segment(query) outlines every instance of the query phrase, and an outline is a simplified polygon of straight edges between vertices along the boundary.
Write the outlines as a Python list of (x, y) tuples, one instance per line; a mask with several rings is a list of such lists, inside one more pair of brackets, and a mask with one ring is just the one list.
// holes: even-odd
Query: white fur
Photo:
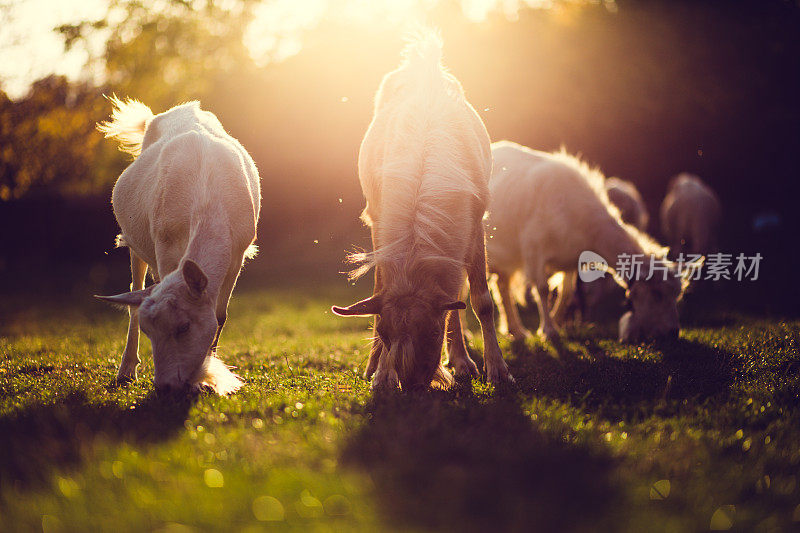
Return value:
[(460, 83), (441, 66), (441, 40), (432, 32), (424, 32), (412, 38), (403, 52), (404, 61), (401, 67), (385, 76), (377, 93), (373, 120), (363, 140), (359, 155), (359, 177), (367, 202), (362, 218), (373, 228), (378, 245), (371, 253), (356, 255), (353, 259), (364, 264), (353, 273), (356, 278), (378, 263), (399, 263), (412, 248), (418, 258), (449, 262), (463, 268), (470, 236), (468, 231), (451, 231), (461, 227), (460, 213), (448, 211), (448, 199), (467, 205), (470, 195), (484, 203), (488, 196), (486, 176), (490, 175), (491, 161), (485, 129), (480, 119), (465, 98)]
[[(396, 338), (388, 338), (389, 347), (376, 338), (366, 374), (373, 377), (373, 386), (396, 386), (398, 380), (415, 382), (421, 361), (437, 363), (431, 379), (446, 388), (453, 380), (439, 362), (448, 304), (458, 300), (468, 271), (473, 289), (473, 309), (481, 293), (478, 279), (486, 284), (484, 237), (481, 221), (488, 201), (488, 182), (492, 168), (489, 138), (482, 121), (466, 99), (459, 81), (441, 66), (441, 39), (433, 31), (424, 31), (410, 39), (403, 53), (404, 60), (399, 68), (385, 76), (376, 95), (374, 117), (363, 140), (358, 161), (360, 183), (367, 202), (362, 218), (372, 228), (373, 252), (351, 255), (351, 260), (360, 264), (351, 274), (355, 278), (376, 267), (376, 284), (368, 313), (377, 313), (376, 334), (383, 323)], [(498, 348), (490, 306), (480, 317), (484, 335), (485, 359), (493, 383), (511, 378)], [(478, 372), (463, 348), (457, 352), (450, 355), (457, 372)], [(459, 340), (462, 344), (457, 311), (451, 312), (449, 325), (459, 328)], [(334, 310), (342, 314), (352, 314), (359, 304)], [(422, 328), (432, 327), (427, 335), (420, 334)]]
[[(260, 189), (258, 172), (250, 156), (237, 140), (228, 135), (212, 113), (202, 110), (196, 101), (180, 105), (156, 116), (141, 102), (115, 99), (111, 120), (97, 126), (106, 136), (119, 140), (124, 150), (138, 156), (115, 183), (112, 199), (115, 215), (122, 230), (116, 245), (128, 247), (131, 255), (132, 291), (106, 299), (131, 306), (128, 337), (118, 375), (119, 380), (134, 379), (138, 363), (138, 339), (139, 325), (152, 341), (155, 366), (156, 386), (208, 385), (221, 394), (232, 393), (241, 386), (241, 382), (216, 356), (216, 344), (227, 316), (227, 304), (244, 260), (255, 253), (256, 225), (260, 209)], [(143, 290), (148, 267), (158, 283)]]
[[(619, 210), (621, 220), (635, 227), (642, 232), (646, 231), (649, 220), (648, 211), (638, 190), (632, 182), (615, 177), (611, 177), (605, 180), (605, 188), (610, 203)], [(605, 301), (621, 301), (623, 293), (612, 277), (608, 276), (589, 283), (582, 283), (580, 287), (580, 298), (578, 299), (582, 313), (584, 319), (595, 319), (601, 303)]]
[(230, 371), (230, 367), (226, 366), (218, 357), (210, 356), (205, 361), (199, 378), (195, 383), (198, 385), (211, 387), (214, 391), (221, 395), (228, 395), (237, 391), (242, 385), (241, 379)]
[(668, 192), (662, 204), (660, 214), (662, 231), (674, 254), (706, 254), (716, 251), (718, 233), (721, 216), (721, 209), (718, 197), (698, 176), (682, 172), (671, 181)]
[[(490, 236), (487, 243), (490, 270), (497, 273), (497, 300), (510, 332), (515, 338), (530, 335), (522, 325), (511, 297), (511, 279), (520, 272), (532, 282), (540, 316), (539, 334), (547, 338), (558, 332), (548, 301), (548, 278), (563, 271), (564, 277), (555, 311), (557, 317), (563, 312), (573, 290), (577, 272), (578, 257), (583, 250), (591, 250), (606, 258), (612, 267), (620, 254), (643, 254), (663, 258), (667, 250), (634, 227), (621, 222), (619, 210), (609, 202), (603, 174), (564, 152), (552, 154), (536, 151), (508, 141), (493, 143), (494, 170), (490, 186), (492, 197), (487, 224)], [(676, 332), (678, 327), (677, 302), (682, 284), (672, 274), (666, 282), (659, 279), (637, 281), (631, 295), (635, 315), (627, 320), (632, 329), (622, 328), (619, 335), (626, 341)]]
[(106, 138), (115, 138), (120, 144), (120, 150), (137, 157), (141, 152), (143, 138), (147, 125), (154, 116), (149, 107), (135, 99), (128, 99), (124, 102), (114, 95), (107, 99), (114, 105), (110, 119), (112, 120), (98, 124), (98, 130), (103, 133)]

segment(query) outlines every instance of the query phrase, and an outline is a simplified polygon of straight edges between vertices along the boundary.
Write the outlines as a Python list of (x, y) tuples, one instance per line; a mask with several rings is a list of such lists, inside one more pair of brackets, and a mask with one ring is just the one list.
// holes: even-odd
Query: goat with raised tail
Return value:
[[(121, 230), (116, 245), (129, 247), (132, 279), (131, 292), (98, 298), (129, 307), (128, 335), (117, 377), (122, 382), (135, 379), (138, 362), (139, 327), (152, 342), (156, 384), (157, 388), (209, 387), (221, 395), (237, 391), (243, 382), (215, 355), (222, 328), (226, 320), (229, 299), (245, 259), (252, 257), (260, 208), (260, 184), (257, 170), (251, 157), (237, 140), (227, 134), (214, 114), (201, 109), (197, 102), (184, 103), (156, 116), (141, 102), (112, 98), (114, 109), (110, 120), (97, 126), (108, 137), (118, 139), (122, 149), (136, 157), (115, 183), (112, 196), (113, 209)], [(149, 268), (156, 283), (145, 289), (145, 276)]]
[(489, 381), (495, 384), (512, 380), (499, 348), (494, 327), (493, 306), (487, 284), (484, 230), (481, 221), (488, 203), (488, 181), (491, 174), (490, 140), (481, 119), (466, 100), (460, 82), (441, 66), (441, 39), (427, 30), (407, 44), (401, 66), (384, 77), (376, 97), (374, 116), (361, 145), (358, 164), (361, 187), (368, 203), (361, 218), (371, 227), (373, 252), (353, 256), (360, 265), (352, 274), (356, 277), (375, 267), (374, 295), (347, 307), (332, 307), (340, 315), (376, 315), (374, 326), (375, 335), (365, 375), (372, 378), (372, 388), (449, 386), (453, 379), (441, 362), (443, 341), (446, 333), (449, 358), (457, 377), (477, 376), (477, 367), (465, 350), (458, 310), (467, 308), (459, 298), (468, 277), (472, 307), (480, 320), (483, 337), (485, 369)]

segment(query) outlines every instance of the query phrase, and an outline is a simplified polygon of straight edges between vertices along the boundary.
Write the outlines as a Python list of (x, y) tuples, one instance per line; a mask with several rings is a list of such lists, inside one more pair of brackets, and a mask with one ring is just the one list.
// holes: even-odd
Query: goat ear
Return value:
[(111, 303), (117, 305), (133, 306), (138, 307), (143, 301), (152, 291), (155, 285), (151, 285), (145, 289), (123, 293), (117, 295), (109, 296), (94, 295), (94, 297)]
[(198, 264), (191, 260), (188, 259), (184, 261), (182, 268), (182, 273), (184, 281), (189, 288), (191, 293), (195, 296), (200, 296), (206, 289), (208, 282), (208, 278)]
[(457, 300), (446, 304), (442, 306), (442, 311), (448, 311), (463, 310), (467, 308), (465, 302)]
[(373, 296), (355, 303), (347, 307), (332, 306), (331, 310), (336, 314), (342, 316), (363, 316), (376, 315), (380, 314), (382, 306), (382, 299), (381, 295), (373, 295)]

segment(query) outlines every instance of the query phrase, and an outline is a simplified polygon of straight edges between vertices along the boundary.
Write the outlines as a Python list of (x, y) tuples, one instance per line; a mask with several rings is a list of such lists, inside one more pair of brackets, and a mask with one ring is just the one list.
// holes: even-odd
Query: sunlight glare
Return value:
[[(272, 61), (280, 61), (301, 51), (303, 32), (313, 28), (324, 18), (335, 21), (343, 26), (366, 26), (374, 29), (379, 28), (409, 30), (418, 25), (428, 23), (427, 13), (439, 4), (441, 0), (278, 0), (259, 4), (254, 11), (254, 19), (246, 33), (245, 43), (253, 59), (262, 66)], [(507, 13), (515, 13), (521, 0), (464, 0), (461, 9), (477, 22), (502, 3)]]
[(272, 61), (279, 61), (296, 54), (301, 50), (301, 39), (303, 31), (315, 26), (325, 13), (329, 3), (327, 0), (277, 0), (270, 2), (260, 3), (255, 9), (253, 14), (254, 18), (245, 35), (244, 41), (252, 57), (260, 66)]
[[(53, 31), (55, 26), (103, 18), (108, 8), (108, 0), (83, 0), (79, 2), (70, 2), (58, 0), (27, 0), (23, 2), (6, 4), (0, 11), (0, 24), (4, 25), (0, 37), (0, 79), (6, 92), (13, 97), (22, 96), (32, 81), (53, 73), (65, 75), (73, 79), (80, 77), (84, 72), (89, 54), (85, 48), (77, 47), (65, 53), (62, 38)], [(88, 45), (93, 48), (102, 47), (106, 35), (99, 35)]]
[[(107, 15), (112, 26), (125, 16), (125, 9), (109, 9), (109, 0), (84, 0), (80, 2), (56, 0), (27, 0), (23, 2), (9, 4), (0, 10), (0, 22), (6, 29), (0, 36), (0, 80), (5, 91), (12, 97), (22, 96), (32, 81), (53, 73), (66, 75), (70, 79), (92, 79), (100, 82), (104, 72), (86, 69), (90, 57), (100, 57), (108, 31), (95, 31), (87, 47), (77, 46), (68, 52), (64, 51), (63, 40), (53, 29), (60, 25), (101, 19)], [(262, 66), (275, 61), (281, 61), (297, 54), (302, 50), (307, 34), (325, 19), (344, 27), (357, 26), (379, 31), (386, 30), (405, 32), (421, 24), (430, 24), (429, 15), (431, 10), (442, 4), (442, 0), (271, 0), (258, 2), (253, 9), (253, 20), (245, 31), (244, 44), (257, 65)], [(475, 23), (485, 22), (492, 13), (497, 13), (509, 20), (517, 20), (521, 8), (552, 9), (556, 23), (568, 24), (575, 15), (573, 8), (586, 3), (603, 4), (609, 11), (616, 12), (616, 0), (460, 0), (461, 9), (467, 19)], [(168, 11), (173, 7), (168, 0), (151, 0), (150, 7), (154, 10)], [(242, 7), (234, 0), (218, 0), (217, 5), (232, 12)], [(191, 7), (202, 10), (207, 0), (193, 0)]]

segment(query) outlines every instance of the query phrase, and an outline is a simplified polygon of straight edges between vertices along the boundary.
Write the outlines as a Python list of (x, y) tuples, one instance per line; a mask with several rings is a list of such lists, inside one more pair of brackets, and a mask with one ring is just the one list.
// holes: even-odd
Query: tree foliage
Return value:
[[(481, 114), (493, 138), (509, 138), (547, 150), (563, 144), (609, 172), (635, 181), (649, 202), (657, 203), (671, 174), (685, 170), (696, 171), (728, 195), (726, 202), (750, 206), (774, 204), (775, 185), (795, 173), (794, 154), (798, 139), (798, 72), (800, 9), (781, 0), (718, 2), (619, 1), (616, 14), (595, 3), (562, 0), (553, 11), (522, 9), (514, 22), (497, 13), (480, 25), (467, 21), (457, 0), (419, 1), (435, 7), (426, 12), (445, 35), (445, 62), (464, 85), (469, 98)], [(184, 100), (200, 99), (251, 152), (270, 188), (269, 201), (292, 210), (299, 189), (306, 199), (331, 208), (330, 198), (362, 202), (354, 175), (357, 149), (372, 110), (372, 97), (382, 75), (397, 65), (401, 31), (390, 23), (354, 23), (351, 11), (361, 3), (329, 0), (326, 15), (303, 27), (302, 51), (293, 57), (257, 69), (242, 39), (259, 6), (273, 0), (111, 0), (106, 16), (56, 28), (67, 46), (95, 50), (89, 43), (100, 39), (105, 45), (87, 64), (87, 80), (97, 73), (102, 85), (50, 76), (34, 84), (26, 96), (14, 102), (0, 91), (0, 202), (39, 192), (57, 195), (107, 193), (127, 160), (93, 128), (111, 109), (103, 94), (136, 97), (159, 113)], [(743, 183), (757, 173), (767, 181), (756, 191), (726, 187), (729, 183)], [(281, 29), (266, 27), (263, 43), (269, 44), (282, 37)]]
[(97, 164), (104, 159), (103, 148), (99, 146), (101, 138), (94, 133), (94, 123), (103, 116), (104, 110), (98, 89), (87, 84), (71, 83), (63, 76), (50, 76), (34, 83), (26, 97), (16, 101), (10, 100), (5, 93), (0, 93), (0, 194), (0, 201), (18, 198), (31, 191), (53, 187), (64, 193), (87, 194), (107, 181), (93, 171)]
[(200, 98), (206, 94), (216, 78), (249, 68), (252, 64), (243, 42), (243, 35), (250, 15), (252, 0), (170, 0), (166, 2), (151, 0), (114, 0), (109, 11), (109, 17), (121, 19), (117, 24), (108, 23), (110, 31), (102, 61), (109, 87), (122, 94), (147, 96), (148, 101), (153, 107), (164, 108), (184, 100)]
[(63, 37), (66, 48), (81, 46), (102, 34), (106, 39), (102, 56), (90, 58), (87, 69), (101, 69), (106, 83), (98, 87), (88, 82), (71, 82), (62, 76), (50, 76), (35, 82), (24, 97), (14, 101), (0, 90), (0, 201), (11, 200), (33, 192), (86, 195), (107, 189), (119, 173), (124, 161), (93, 127), (108, 114), (109, 105), (103, 96), (112, 94), (129, 95), (143, 99), (157, 112), (182, 101), (204, 98), (216, 79), (253, 68), (243, 42), (242, 37), (252, 4), (251, 0), (167, 0), (112, 0), (106, 18), (61, 26), (55, 29)]

